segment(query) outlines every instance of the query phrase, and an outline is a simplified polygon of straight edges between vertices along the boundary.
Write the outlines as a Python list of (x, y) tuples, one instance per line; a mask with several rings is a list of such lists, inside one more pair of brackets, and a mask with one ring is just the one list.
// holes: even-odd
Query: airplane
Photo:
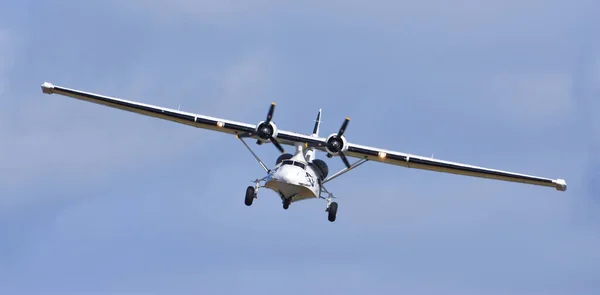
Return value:
[[(338, 131), (324, 138), (319, 135), (321, 116), (321, 110), (319, 110), (311, 136), (278, 129), (273, 120), (275, 103), (271, 104), (265, 120), (252, 124), (233, 121), (121, 99), (54, 85), (45, 81), (41, 86), (42, 92), (46, 94), (56, 94), (139, 114), (183, 124), (203, 129), (216, 131), (236, 136), (250, 152), (266, 173), (264, 177), (254, 180), (254, 185), (246, 188), (244, 204), (250, 207), (258, 196), (259, 188), (267, 188), (277, 193), (282, 201), (283, 208), (287, 210), (292, 203), (310, 199), (322, 199), (327, 201), (326, 210), (330, 223), (336, 220), (338, 205), (333, 194), (326, 189), (325, 184), (368, 161), (372, 161), (406, 167), (483, 178), (551, 187), (559, 191), (566, 191), (567, 185), (565, 179), (552, 179), (486, 168), (393, 151), (350, 143), (344, 135), (350, 119), (346, 118)], [(254, 139), (258, 145), (271, 143), (281, 152), (272, 168), (268, 167), (256, 154), (246, 142), (245, 138)], [(326, 158), (339, 157), (344, 164), (344, 168), (329, 176), (329, 167), (324, 160), (316, 158), (316, 151), (326, 152)], [(291, 153), (286, 152), (282, 145), (294, 146), (295, 151)], [(356, 162), (350, 164), (348, 157), (357, 158)]]

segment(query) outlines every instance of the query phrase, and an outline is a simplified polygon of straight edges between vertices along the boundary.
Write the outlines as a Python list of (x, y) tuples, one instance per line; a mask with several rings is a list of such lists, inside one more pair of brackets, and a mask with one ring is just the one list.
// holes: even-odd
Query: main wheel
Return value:
[(248, 186), (246, 191), (245, 200), (245, 205), (250, 206), (252, 205), (255, 195), (255, 188), (251, 186)]
[(328, 219), (330, 222), (334, 222), (336, 220), (336, 216), (338, 207), (338, 205), (336, 202), (332, 202), (329, 207), (328, 210)]
[(290, 199), (284, 199), (283, 202), (283, 209), (287, 210), (289, 207), (290, 203)]

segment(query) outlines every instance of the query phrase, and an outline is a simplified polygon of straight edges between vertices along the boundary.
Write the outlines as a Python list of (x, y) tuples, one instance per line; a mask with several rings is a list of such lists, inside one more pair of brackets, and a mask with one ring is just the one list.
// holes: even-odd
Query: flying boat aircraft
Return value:
[[(326, 183), (369, 161), (440, 172), (551, 187), (559, 191), (565, 191), (567, 187), (564, 179), (551, 179), (446, 161), (361, 145), (349, 142), (344, 135), (350, 119), (346, 117), (338, 131), (324, 138), (319, 135), (321, 116), (321, 109), (318, 113), (312, 134), (308, 135), (278, 129), (273, 120), (275, 103), (272, 103), (267, 113), (266, 119), (255, 124), (244, 123), (176, 110), (82, 91), (54, 85), (45, 81), (41, 87), (44, 94), (56, 94), (131, 112), (175, 122), (199, 128), (235, 135), (245, 146), (265, 171), (266, 176), (255, 180), (253, 186), (248, 186), (245, 193), (245, 205), (251, 206), (257, 197), (260, 188), (270, 189), (279, 195), (284, 209), (288, 209), (291, 203), (309, 199), (322, 199), (327, 202), (326, 209), (329, 221), (335, 222), (339, 203), (334, 201), (335, 196), (324, 187)], [(272, 143), (281, 153), (271, 168), (260, 159), (244, 139), (254, 139), (258, 145)], [(328, 166), (324, 160), (316, 158), (316, 151), (324, 152), (329, 159), (337, 155), (346, 167), (330, 175)], [(293, 154), (286, 152), (282, 145), (294, 146)], [(349, 157), (358, 159), (355, 163), (350, 164)]]

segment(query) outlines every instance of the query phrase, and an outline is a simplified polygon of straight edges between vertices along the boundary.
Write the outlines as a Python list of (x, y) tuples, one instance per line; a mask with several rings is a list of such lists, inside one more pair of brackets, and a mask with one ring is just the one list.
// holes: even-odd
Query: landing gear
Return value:
[(250, 186), (248, 186), (246, 191), (245, 200), (245, 205), (247, 206), (251, 206), (256, 196), (255, 189), (254, 187)]
[(290, 199), (283, 199), (283, 209), (287, 210), (289, 208), (290, 204), (291, 200), (290, 202)]
[(330, 222), (334, 222), (336, 219), (337, 212), (338, 206), (337, 202), (333, 202), (331, 203), (330, 203), (326, 211), (328, 212), (328, 219)]
[(326, 193), (325, 194), (329, 195), (326, 198), (321, 195), (319, 197), (327, 201), (327, 206), (325, 211), (328, 212), (328, 220), (333, 223), (336, 219), (338, 206), (338, 203), (333, 201), (333, 199), (335, 199), (334, 195), (327, 190), (322, 184), (321, 187), (321, 194)]

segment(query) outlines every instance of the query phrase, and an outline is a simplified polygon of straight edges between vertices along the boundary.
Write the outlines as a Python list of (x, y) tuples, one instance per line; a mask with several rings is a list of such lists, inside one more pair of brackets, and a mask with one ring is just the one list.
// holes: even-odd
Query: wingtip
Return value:
[(54, 85), (49, 82), (44, 82), (41, 86), (42, 92), (46, 94), (51, 94), (53, 93)]
[(558, 179), (554, 181), (556, 188), (559, 191), (566, 191), (567, 189), (567, 185), (565, 180), (563, 179)]

